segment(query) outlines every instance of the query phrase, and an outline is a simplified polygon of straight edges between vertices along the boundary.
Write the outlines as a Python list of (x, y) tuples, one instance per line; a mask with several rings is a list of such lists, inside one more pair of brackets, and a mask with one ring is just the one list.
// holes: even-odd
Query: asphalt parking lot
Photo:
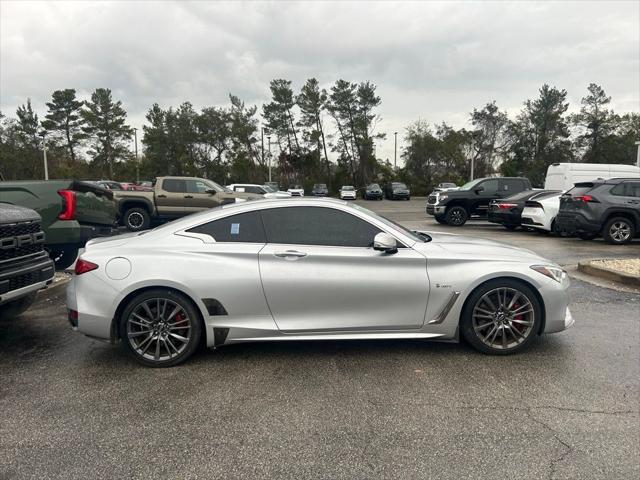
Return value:
[[(63, 292), (42, 294), (38, 303), (21, 318), (0, 322), (0, 478), (319, 478), (333, 479), (408, 478), (637, 478), (640, 474), (640, 295), (600, 287), (574, 279), (570, 292), (575, 326), (566, 332), (542, 337), (525, 353), (507, 357), (487, 357), (464, 345), (414, 341), (363, 341), (237, 345), (200, 353), (181, 367), (160, 370), (141, 367), (131, 361), (121, 349), (73, 333), (67, 325)], [(526, 232), (513, 232), (476, 220), (461, 228), (443, 227), (424, 214), (424, 200), (414, 199), (409, 202), (365, 202), (366, 206), (412, 228), (452, 232), (499, 240), (533, 250), (564, 265), (588, 258), (640, 257), (640, 243), (615, 248), (599, 240), (590, 242)]]

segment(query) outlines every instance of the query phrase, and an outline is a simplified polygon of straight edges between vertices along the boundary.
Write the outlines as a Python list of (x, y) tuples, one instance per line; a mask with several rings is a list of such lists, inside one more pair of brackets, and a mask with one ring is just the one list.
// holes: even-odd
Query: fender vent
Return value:
[(217, 299), (209, 298), (204, 298), (202, 300), (207, 309), (209, 316), (225, 316), (229, 314), (224, 307)]
[(214, 346), (218, 346), (224, 344), (226, 340), (229, 330), (229, 328), (214, 328)]

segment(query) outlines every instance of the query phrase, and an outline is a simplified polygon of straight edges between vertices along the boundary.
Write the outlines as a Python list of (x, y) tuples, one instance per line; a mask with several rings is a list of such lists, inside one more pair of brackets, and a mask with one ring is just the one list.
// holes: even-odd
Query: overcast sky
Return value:
[(527, 98), (536, 97), (538, 88), (546, 82), (568, 91), (572, 109), (576, 110), (589, 82), (600, 83), (613, 98), (612, 106), (617, 112), (640, 111), (640, 1), (504, 2), (461, 1), (457, 2), (172, 2), (168, 1), (48, 2), (0, 0), (0, 108), (5, 115), (15, 116), (15, 108), (29, 97), (41, 116), (53, 90), (74, 87), (84, 99), (97, 87), (109, 87), (127, 110), (131, 126), (142, 127), (145, 112), (155, 101), (165, 108), (189, 100), (197, 107), (226, 104), (229, 91), (241, 97), (248, 104), (261, 103), (269, 98), (268, 83), (273, 77), (290, 79), (297, 90), (308, 77), (316, 77), (327, 89), (338, 77), (355, 82), (368, 80), (377, 85), (381, 101), (379, 129), (389, 135), (378, 147), (378, 157), (393, 159), (393, 131), (399, 131), (399, 140), (406, 125), (420, 117), (432, 123), (445, 121), (457, 127), (466, 126), (469, 111), (492, 100), (513, 115)]

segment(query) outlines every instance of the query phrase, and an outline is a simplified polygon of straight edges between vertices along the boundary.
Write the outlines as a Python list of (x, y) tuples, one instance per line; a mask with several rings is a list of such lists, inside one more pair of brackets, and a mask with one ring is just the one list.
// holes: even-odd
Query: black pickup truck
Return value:
[(455, 226), (463, 226), (467, 220), (473, 216), (478, 217), (486, 217), (489, 204), (493, 200), (510, 196), (516, 193), (532, 189), (530, 182), (526, 177), (499, 177), (497, 178), (480, 178), (469, 182), (458, 189), (440, 192), (435, 192), (429, 195), (426, 207), (426, 213), (434, 216), (439, 223)]
[(0, 318), (8, 318), (18, 315), (29, 307), (35, 298), (36, 292), (52, 282), (54, 274), (54, 265), (44, 247), (45, 235), (41, 227), (41, 217), (35, 210), (0, 202)]

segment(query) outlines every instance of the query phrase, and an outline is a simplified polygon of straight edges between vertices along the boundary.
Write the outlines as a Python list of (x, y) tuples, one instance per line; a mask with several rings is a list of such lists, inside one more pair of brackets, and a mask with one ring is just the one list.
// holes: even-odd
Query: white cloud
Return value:
[(471, 110), (495, 99), (501, 108), (515, 114), (525, 99), (535, 97), (540, 86), (546, 82), (568, 90), (572, 108), (576, 110), (589, 82), (600, 83), (613, 98), (612, 107), (618, 111), (640, 111), (640, 2), (631, 2), (369, 2), (119, 2), (4, 2), (0, 3), (0, 109), (9, 116), (29, 96), (42, 114), (53, 89), (75, 88), (85, 97), (98, 86), (111, 88), (124, 105), (134, 126), (141, 126), (147, 109), (155, 101), (166, 107), (190, 100), (196, 107), (226, 103), (229, 91), (240, 96), (249, 104), (263, 102), (268, 96), (268, 81), (273, 78), (289, 78), (297, 88), (309, 77), (314, 76), (327, 88), (337, 78), (375, 83), (382, 98), (380, 130), (390, 134), (378, 147), (379, 156), (393, 158), (393, 131), (402, 132), (406, 125), (419, 117), (434, 123), (444, 121), (463, 127)]

